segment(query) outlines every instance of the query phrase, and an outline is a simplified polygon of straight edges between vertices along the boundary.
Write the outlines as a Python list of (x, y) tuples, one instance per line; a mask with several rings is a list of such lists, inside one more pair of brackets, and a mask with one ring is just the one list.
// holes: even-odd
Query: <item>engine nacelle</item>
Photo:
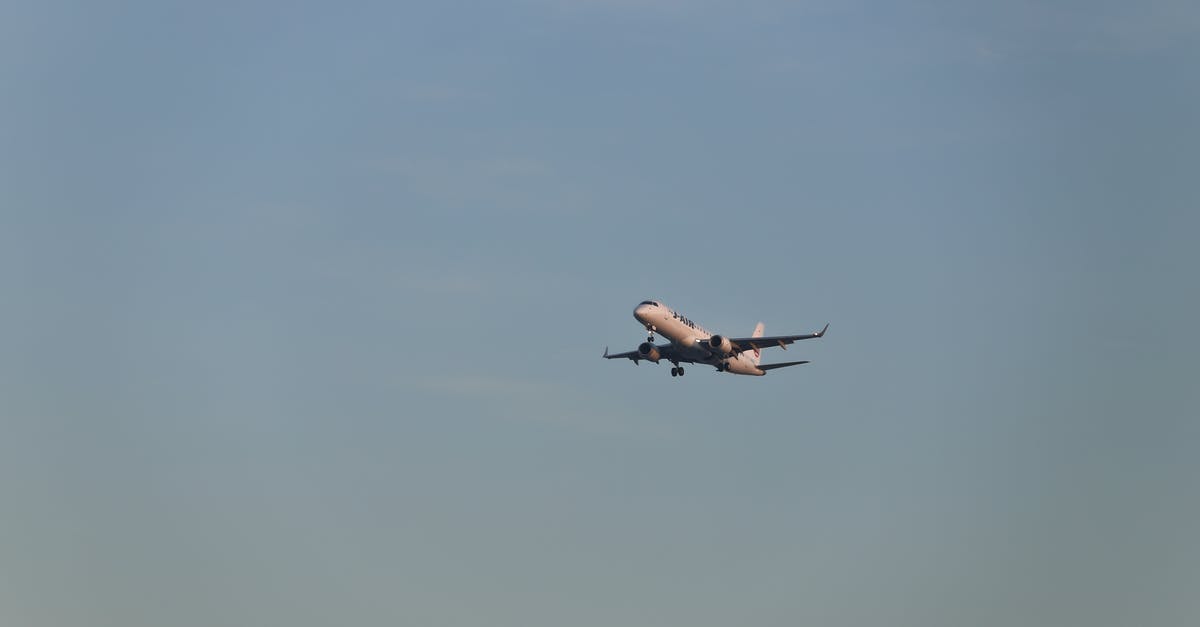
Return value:
[(707, 343), (710, 350), (714, 353), (721, 356), (728, 356), (734, 352), (734, 348), (729, 339), (720, 335), (715, 335), (710, 337)]
[(654, 363), (658, 363), (661, 357), (659, 350), (655, 345), (649, 342), (645, 342), (638, 346), (638, 353), (642, 359), (645, 359)]

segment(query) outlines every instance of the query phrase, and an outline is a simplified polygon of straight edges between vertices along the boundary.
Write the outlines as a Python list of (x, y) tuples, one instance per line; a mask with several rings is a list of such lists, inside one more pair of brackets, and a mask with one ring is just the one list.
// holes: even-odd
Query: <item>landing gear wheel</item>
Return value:
[(680, 367), (676, 370), (678, 370), (678, 376), (682, 376), (686, 373), (685, 372), (683, 367)]
[(670, 372), (672, 377), (674, 377), (678, 376), (678, 368), (673, 367)]

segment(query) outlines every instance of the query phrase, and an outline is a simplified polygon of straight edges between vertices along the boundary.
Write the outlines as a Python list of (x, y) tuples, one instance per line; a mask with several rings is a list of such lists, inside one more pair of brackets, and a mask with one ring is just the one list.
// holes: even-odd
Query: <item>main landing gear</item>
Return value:
[(680, 376), (684, 376), (685, 372), (683, 367), (678, 366), (672, 368), (670, 372), (672, 377)]

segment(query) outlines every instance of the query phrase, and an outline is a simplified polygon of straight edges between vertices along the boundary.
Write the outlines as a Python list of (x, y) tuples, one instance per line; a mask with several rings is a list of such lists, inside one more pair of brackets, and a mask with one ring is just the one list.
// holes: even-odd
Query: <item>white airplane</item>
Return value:
[[(808, 360), (768, 364), (759, 364), (761, 348), (775, 346), (783, 348), (796, 341), (823, 337), (828, 328), (828, 324), (818, 333), (763, 337), (763, 324), (758, 322), (752, 335), (745, 338), (732, 338), (714, 334), (658, 301), (647, 300), (640, 303), (635, 309), (633, 315), (648, 331), (648, 339), (635, 350), (617, 354), (609, 354), (606, 347), (603, 357), (608, 359), (621, 358), (631, 359), (636, 365), (643, 359), (657, 364), (662, 358), (672, 363), (671, 376), (683, 376), (685, 372), (680, 363), (700, 363), (715, 366), (718, 372), (729, 372), (735, 374), (761, 376), (774, 369), (808, 363)], [(654, 345), (654, 332), (662, 333), (671, 343)]]

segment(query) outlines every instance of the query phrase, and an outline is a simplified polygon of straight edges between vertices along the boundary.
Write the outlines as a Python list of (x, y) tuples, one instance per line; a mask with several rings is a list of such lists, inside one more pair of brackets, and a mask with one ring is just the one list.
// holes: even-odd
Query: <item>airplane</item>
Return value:
[[(809, 363), (809, 361), (795, 361), (760, 365), (760, 349), (773, 346), (784, 348), (795, 341), (823, 337), (828, 328), (828, 324), (819, 332), (795, 335), (763, 336), (764, 325), (759, 322), (750, 337), (734, 338), (714, 334), (659, 301), (645, 300), (634, 309), (633, 316), (648, 330), (648, 339), (633, 351), (611, 354), (606, 347), (603, 357), (607, 359), (627, 358), (638, 364), (642, 359), (658, 364), (663, 358), (674, 365), (670, 372), (672, 377), (683, 376), (685, 371), (681, 363), (697, 363), (715, 366), (717, 371), (743, 375), (761, 376), (774, 369)], [(656, 345), (654, 335), (656, 331), (671, 341)]]

